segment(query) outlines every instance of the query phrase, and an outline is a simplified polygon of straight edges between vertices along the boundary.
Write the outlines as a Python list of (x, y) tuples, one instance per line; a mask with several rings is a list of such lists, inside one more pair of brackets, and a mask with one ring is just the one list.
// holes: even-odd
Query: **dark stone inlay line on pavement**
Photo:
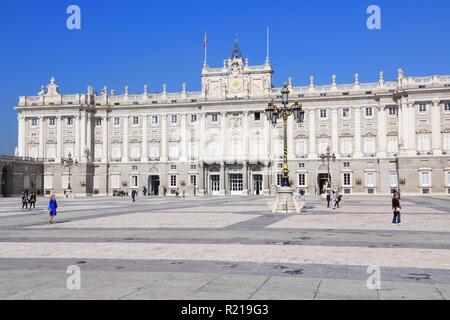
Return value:
[[(321, 265), (303, 264), (305, 265), (291, 264), (257, 263), (245, 262), (190, 261), (154, 260), (138, 260), (134, 261), (116, 260), (88, 260), (82, 261), (75, 259), (0, 259), (0, 271), (11, 271), (22, 272), (33, 271), (40, 272), (49, 271), (65, 273), (68, 266), (78, 264), (82, 272), (98, 271), (109, 272), (177, 272), (197, 274), (199, 273), (262, 276), (292, 277), (308, 279), (333, 279), (366, 281), (370, 275), (367, 271), (367, 267), (355, 266)], [(432, 269), (400, 268), (382, 267), (381, 272), (381, 280), (392, 282), (437, 284), (450, 285), (450, 277), (448, 270)]]

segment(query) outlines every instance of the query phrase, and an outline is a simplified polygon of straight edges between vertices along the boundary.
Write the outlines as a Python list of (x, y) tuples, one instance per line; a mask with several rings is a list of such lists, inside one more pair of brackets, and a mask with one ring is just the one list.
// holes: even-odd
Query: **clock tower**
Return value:
[(202, 73), (202, 94), (207, 99), (239, 99), (263, 97), (270, 94), (272, 83), (272, 69), (268, 58), (264, 65), (250, 67), (248, 63), (248, 59), (243, 59), (238, 40), (236, 38), (232, 52), (231, 57), (225, 60), (222, 68), (211, 68), (204, 66)]

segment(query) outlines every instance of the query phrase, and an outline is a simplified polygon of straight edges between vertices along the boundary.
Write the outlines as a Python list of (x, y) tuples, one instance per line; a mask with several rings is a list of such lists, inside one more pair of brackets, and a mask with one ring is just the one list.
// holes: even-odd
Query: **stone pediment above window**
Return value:
[(141, 143), (141, 140), (139, 139), (133, 139), (129, 142), (132, 143)]
[(421, 131), (417, 131), (416, 134), (431, 134), (431, 131), (429, 130), (419, 130)]
[(39, 143), (35, 141), (31, 141), (30, 143), (29, 141), (29, 145), (38, 145)]
[(364, 138), (372, 138), (376, 137), (376, 134), (370, 132), (368, 133), (363, 135)]
[(209, 171), (210, 172), (220, 172), (220, 167), (216, 166), (214, 166), (210, 168)]
[(308, 139), (309, 138), (308, 136), (303, 134), (300, 134), (296, 136), (295, 139), (300, 140)]
[(200, 140), (198, 138), (194, 137), (189, 140), (192, 142), (199, 142)]
[(49, 140), (45, 143), (48, 144), (56, 144), (58, 143), (54, 140)]
[(396, 132), (390, 132), (386, 135), (391, 137), (398, 136), (398, 133)]
[(320, 139), (329, 139), (332, 137), (326, 134), (323, 134), (317, 137)]
[(112, 142), (112, 144), (121, 144), (122, 142), (122, 140), (118, 139), (114, 139)]
[[(102, 144), (102, 141), (97, 139), (98, 140), (94, 140), (94, 144)], [(68, 142), (71, 143), (73, 142)]]
[(181, 142), (181, 141), (180, 137), (172, 137), (167, 141), (173, 143), (177, 142)]
[(353, 138), (353, 135), (349, 133), (344, 133), (339, 136), (342, 138)]
[(153, 139), (149, 142), (152, 143), (156, 143), (154, 144), (160, 143), (160, 140), (158, 139)]
[(447, 128), (443, 130), (442, 133), (450, 133), (450, 128)]

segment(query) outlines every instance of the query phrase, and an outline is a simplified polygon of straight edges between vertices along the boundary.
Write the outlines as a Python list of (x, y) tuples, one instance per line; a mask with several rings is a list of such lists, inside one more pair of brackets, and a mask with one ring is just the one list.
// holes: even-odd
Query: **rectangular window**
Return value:
[(299, 187), (305, 187), (306, 185), (306, 174), (299, 174)]
[(190, 185), (193, 186), (197, 186), (197, 176), (195, 175), (190, 175)]
[(299, 163), (299, 168), (305, 168), (305, 163)]
[(238, 192), (243, 191), (243, 175), (241, 174), (230, 174), (230, 178), (231, 190), (233, 192)]
[(177, 124), (178, 120), (178, 119), (177, 115), (171, 115), (171, 119), (170, 117), (171, 121), (170, 119), (171, 124)]
[(447, 183), (447, 187), (448, 185), (450, 188), (450, 171), (446, 173), (447, 179), (446, 178)]
[(254, 114), (255, 121), (260, 121), (261, 117), (261, 113), (257, 112)]
[(138, 188), (138, 176), (132, 176), (131, 179), (131, 187), (134, 188)]
[(192, 114), (194, 115), (191, 115), (191, 124), (193, 124), (197, 123), (198, 117), (196, 114)]
[(365, 113), (366, 117), (372, 117), (373, 115), (373, 109), (372, 107), (369, 107), (365, 108)]
[(344, 168), (350, 168), (350, 162), (344, 162)]
[(367, 173), (366, 176), (366, 186), (369, 188), (371, 188), (375, 187), (375, 174), (373, 173)]
[(112, 175), (111, 178), (111, 188), (114, 189), (120, 189), (120, 176), (118, 175)]
[(342, 118), (345, 119), (349, 119), (350, 115), (350, 109), (348, 108), (343, 108), (342, 111)]
[(51, 126), (55, 126), (56, 122), (56, 118), (52, 117), (54, 118), (49, 118), (49, 125)]
[(173, 187), (177, 187), (177, 176), (175, 175), (171, 175), (170, 178), (170, 186)]
[(450, 111), (450, 103), (445, 103), (444, 106), (444, 111), (447, 111), (445, 112)]
[(351, 174), (349, 173), (345, 173), (343, 174), (344, 186), (347, 187), (351, 186)]
[(100, 187), (100, 176), (96, 175), (94, 175), (93, 188), (98, 190)]
[(69, 126), (73, 125), (74, 119), (73, 117), (68, 117), (67, 120), (67, 125)]
[(102, 119), (100, 118), (95, 118), (95, 126), (101, 126), (102, 122)]
[(388, 108), (389, 112), (390, 117), (391, 116), (395, 116), (397, 113), (397, 107), (393, 106), (392, 106)]
[(211, 117), (211, 121), (214, 123), (217, 123), (218, 121), (218, 115), (217, 114), (213, 114)]
[(429, 172), (421, 172), (420, 175), (420, 186), (423, 187), (430, 187), (431, 185), (431, 173)]
[(320, 111), (320, 118), (322, 119), (326, 119), (327, 117), (327, 110), (323, 109), (321, 110)]
[(159, 120), (158, 116), (152, 116), (152, 125), (158, 125), (159, 121)]
[(170, 165), (170, 170), (176, 170), (177, 168), (177, 166), (175, 165)]
[(282, 184), (282, 180), (283, 174), (277, 174), (277, 185), (279, 188)]
[(398, 187), (398, 182), (397, 173), (390, 173), (390, 177), (389, 182), (390, 180), (390, 186), (391, 188), (395, 188)]
[(423, 113), (427, 112), (427, 105), (425, 104), (420, 104), (419, 107), (419, 112)]
[(119, 117), (115, 117), (114, 120), (114, 124), (115, 126), (119, 126), (120, 124), (120, 118)]
[(139, 117), (133, 117), (133, 125), (139, 125)]
[(31, 121), (31, 126), (36, 127), (38, 123), (38, 119), (34, 118), (32, 118)]

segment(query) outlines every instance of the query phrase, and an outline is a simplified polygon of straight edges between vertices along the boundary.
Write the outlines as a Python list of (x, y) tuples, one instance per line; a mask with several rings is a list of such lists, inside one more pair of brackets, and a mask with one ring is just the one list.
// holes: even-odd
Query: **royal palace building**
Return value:
[[(86, 93), (63, 95), (54, 79), (35, 96), (20, 96), (18, 108), (18, 139), (17, 156), (40, 159), (44, 162), (44, 171), (36, 186), (46, 194), (63, 194), (69, 190), (75, 195), (112, 195), (118, 192), (147, 188), (149, 195), (173, 195), (178, 192), (187, 196), (222, 195), (273, 195), (281, 182), (283, 155), (283, 124), (281, 120), (275, 127), (267, 119), (265, 112), (269, 101), (279, 104), (281, 99), (280, 89), (272, 85), (273, 70), (268, 57), (263, 65), (252, 66), (242, 55), (237, 42), (230, 58), (225, 60), (222, 67), (210, 68), (205, 62), (201, 74), (201, 92), (188, 92), (185, 83), (180, 93), (169, 93), (165, 84), (161, 93), (151, 93), (146, 85), (140, 94), (130, 94), (127, 86), (121, 94), (103, 88), (99, 93), (89, 86)], [(300, 102), (305, 112), (304, 123), (297, 123), (292, 116), (287, 124), (288, 158), (291, 184), (310, 195), (322, 193), (330, 171), (333, 188), (348, 194), (386, 194), (399, 187), (404, 194), (450, 194), (450, 76), (408, 77), (399, 69), (397, 80), (386, 82), (382, 71), (376, 83), (360, 83), (358, 74), (352, 84), (337, 84), (336, 76), (332, 76), (331, 84), (318, 86), (312, 76), (308, 86), (296, 87), (289, 78), (290, 100)], [(321, 157), (327, 150), (336, 156), (335, 161), (323, 161)], [(68, 165), (69, 155), (74, 161)]]

